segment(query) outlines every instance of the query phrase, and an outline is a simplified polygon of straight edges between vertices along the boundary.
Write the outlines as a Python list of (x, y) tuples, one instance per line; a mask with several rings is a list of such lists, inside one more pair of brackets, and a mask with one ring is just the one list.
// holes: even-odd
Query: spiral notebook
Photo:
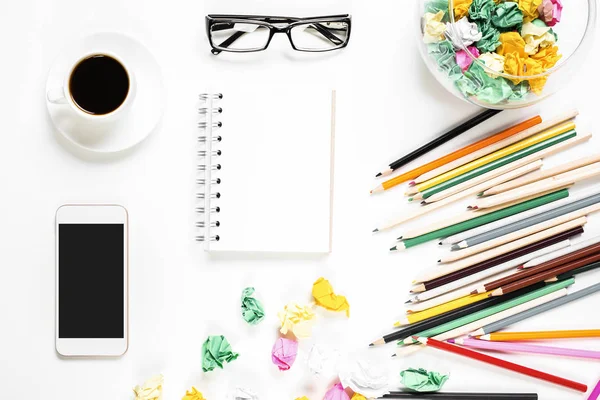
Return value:
[(295, 253), (327, 253), (331, 251), (332, 206), (335, 117), (335, 91), (300, 88), (296, 90), (252, 90), (237, 87), (230, 93), (200, 93), (198, 132), (199, 149), (198, 156), (196, 224), (197, 232), (196, 240), (203, 242), (206, 251), (290, 252)]

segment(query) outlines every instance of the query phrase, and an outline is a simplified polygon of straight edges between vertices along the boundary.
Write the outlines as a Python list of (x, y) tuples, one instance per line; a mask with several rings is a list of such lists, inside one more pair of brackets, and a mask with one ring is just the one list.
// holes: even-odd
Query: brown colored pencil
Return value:
[(536, 251), (546, 247), (560, 242), (564, 240), (583, 233), (584, 229), (580, 226), (534, 243), (517, 250), (513, 251), (455, 272), (423, 283), (414, 287), (412, 291), (414, 293), (423, 292), (446, 284), (465, 277), (501, 264), (503, 263)]

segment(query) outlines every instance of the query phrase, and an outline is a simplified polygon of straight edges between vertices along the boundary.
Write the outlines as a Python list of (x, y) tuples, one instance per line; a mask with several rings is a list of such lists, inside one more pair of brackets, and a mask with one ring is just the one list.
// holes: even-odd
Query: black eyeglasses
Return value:
[(308, 52), (322, 52), (340, 49), (347, 46), (351, 29), (351, 15), (338, 15), (308, 18), (278, 17), (266, 16), (222, 15), (207, 15), (206, 20), (207, 33), (213, 54), (219, 54), (223, 51), (234, 52), (254, 52), (266, 50), (275, 33), (286, 33), (294, 50)]

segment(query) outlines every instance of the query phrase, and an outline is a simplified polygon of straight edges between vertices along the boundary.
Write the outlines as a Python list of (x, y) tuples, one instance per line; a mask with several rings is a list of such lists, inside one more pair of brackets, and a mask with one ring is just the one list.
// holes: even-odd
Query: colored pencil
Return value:
[(389, 167), (376, 174), (376, 177), (389, 175), (395, 170), (408, 163), (418, 158), (441, 145), (460, 135), (487, 120), (500, 112), (502, 110), (495, 110), (487, 109), (440, 136), (437, 137), (433, 140), (404, 156), (389, 164)]
[(597, 163), (550, 178), (501, 193), (501, 194), (489, 197), (477, 199), (471, 207), (476, 209), (499, 206), (505, 202), (513, 201), (527, 195), (541, 191), (545, 191), (571, 184), (600, 175), (600, 163)]
[(484, 187), (488, 187), (490, 183), (509, 180), (540, 168), (539, 162), (533, 162), (509, 172), (498, 177), (494, 178), (487, 182), (477, 185), (466, 190), (448, 197), (438, 202), (429, 205), (409, 214), (408, 213), (396, 220), (388, 223), (381, 227), (376, 229), (375, 232), (389, 229), (406, 222), (427, 214), (454, 202), (477, 193)]
[(427, 200), (427, 203), (438, 201), (452, 194), (472, 186), (469, 181), (474, 180), (501, 167), (506, 166), (523, 159), (538, 152), (553, 146), (567, 136), (571, 136), (575, 131), (568, 131), (527, 147), (491, 162), (447, 180), (437, 185), (420, 192), (422, 198)]
[(459, 167), (422, 183), (416, 185), (417, 190), (421, 192), (462, 174), (470, 171), (501, 158), (528, 147), (570, 131), (574, 131), (576, 124), (572, 121), (568, 121), (516, 143), (496, 151), (481, 158)]
[(568, 239), (554, 244), (546, 244), (540, 245), (536, 244), (539, 249), (531, 253), (520, 256), (515, 256), (507, 261), (501, 263), (497, 265), (455, 280), (438, 287), (425, 291), (417, 293), (414, 297), (414, 302), (424, 302), (434, 298), (440, 297), (447, 293), (459, 288), (476, 288), (480, 285), (479, 282), (485, 279), (491, 279), (497, 276), (501, 273), (510, 273), (507, 271), (521, 264), (527, 259), (535, 254), (542, 254), (545, 252), (550, 252), (557, 248), (568, 246)]
[[(541, 272), (537, 274), (522, 278), (522, 279), (503, 285), (492, 292), (491, 296), (501, 296), (512, 291), (521, 289), (535, 283), (541, 282), (552, 277), (575, 269), (581, 266), (590, 264), (594, 262), (600, 261), (600, 254), (596, 254), (596, 255), (572, 262), (553, 269)], [(509, 277), (505, 279), (515, 279), (514, 277), (521, 273), (513, 274), (513, 278)], [(523, 271), (523, 272), (527, 272), (532, 269)]]
[(470, 334), (469, 336), (480, 336), (494, 332), (521, 321), (544, 312), (587, 296), (597, 292), (600, 290), (600, 282), (593, 285), (569, 294), (568, 295), (532, 309), (504, 319), (487, 325), (478, 329)]
[(488, 196), (497, 194), (531, 183), (566, 172), (572, 171), (572, 170), (595, 163), (600, 162), (600, 154), (599, 154), (586, 157), (545, 170), (539, 171), (503, 184), (494, 187), (487, 190), (482, 193), (483, 196)]
[(466, 146), (460, 149), (421, 166), (401, 174), (395, 177), (385, 181), (372, 190), (371, 193), (379, 192), (391, 189), (393, 187), (405, 182), (416, 178), (425, 173), (486, 147), (523, 131), (541, 123), (543, 119), (538, 115), (486, 138)]
[(583, 227), (578, 227), (567, 231), (563, 232), (548, 238), (536, 242), (519, 249), (515, 250), (460, 270), (429, 281), (427, 281), (412, 288), (411, 292), (416, 293), (427, 291), (449, 283), (472, 275), (481, 272), (498, 268), (502, 265), (508, 269), (518, 266), (517, 260), (553, 244), (560, 242), (570, 237), (583, 233)]
[(390, 393), (383, 396), (382, 399), (411, 399), (434, 400), (538, 400), (538, 393), (495, 393), (459, 392), (437, 392), (429, 393), (407, 392), (391, 391)]
[(371, 345), (380, 345), (408, 337), (414, 334), (462, 317), (476, 312), (488, 307), (510, 300), (514, 298), (534, 291), (545, 286), (544, 284), (537, 284), (520, 291), (514, 292), (502, 297), (490, 297), (479, 302), (470, 304), (422, 321), (408, 325), (397, 323), (393, 324), (397, 327), (403, 327), (372, 342)]
[(595, 262), (573, 270), (567, 272), (559, 275), (557, 275), (556, 279), (555, 277), (556, 281), (564, 279), (567, 279), (573, 276), (593, 270), (594, 270), (600, 267), (600, 262)]
[(479, 339), (483, 340), (499, 342), (512, 341), (529, 341), (555, 339), (591, 338), (600, 338), (600, 329), (594, 329), (592, 330), (568, 330), (546, 331), (514, 332), (499, 332), (481, 336)]
[(502, 208), (496, 211), (480, 215), (481, 214), (469, 212), (460, 215), (460, 219), (456, 219), (452, 220), (453, 224), (449, 224), (439, 229), (429, 231), (420, 235), (404, 238), (404, 236), (399, 238), (403, 243), (405, 248), (413, 247), (431, 240), (437, 239), (451, 235), (457, 232), (460, 232), (484, 225), (531, 210), (554, 203), (558, 201), (563, 201), (569, 198), (569, 191), (565, 191), (555, 192), (526, 201), (519, 202), (512, 206)]
[(524, 219), (536, 216), (553, 210), (591, 197), (600, 193), (600, 184), (593, 187), (570, 194), (568, 198), (559, 200), (546, 205), (541, 206), (494, 222), (467, 230), (445, 238), (440, 241), (440, 245), (455, 244), (489, 231), (492, 231), (498, 228), (515, 223)]
[(457, 250), (472, 247), (497, 238), (535, 225), (547, 221), (549, 222), (557, 218), (588, 207), (600, 203), (600, 193), (593, 196), (558, 207), (549, 211), (526, 218), (516, 222), (483, 232), (477, 235), (468, 238), (452, 246), (452, 250)]
[[(564, 288), (545, 295), (516, 306), (462, 325), (455, 328), (438, 334), (432, 337), (438, 340), (445, 340), (466, 335), (475, 330), (495, 321), (497, 321), (518, 314), (567, 295), (568, 290)], [(565, 282), (558, 282), (554, 284), (572, 284), (574, 280), (572, 279)], [(404, 344), (410, 344), (412, 340), (405, 340)]]
[(479, 263), (521, 248), (541, 240), (569, 230), (581, 225), (581, 221), (577, 220), (568, 222), (515, 241), (475, 255), (453, 263), (445, 264), (441, 265), (437, 268), (431, 271), (423, 271), (412, 283), (419, 283), (426, 282), (463, 269)]
[(588, 207), (551, 219), (496, 238), (458, 251), (453, 251), (447, 256), (442, 257), (442, 262), (446, 263), (460, 260), (507, 243), (511, 242), (544, 230), (550, 228), (566, 223), (570, 221), (580, 220), (583, 226), (586, 221), (585, 216), (590, 213), (600, 210), (600, 204), (591, 207), (597, 207), (591, 212)]
[(469, 338), (459, 338), (457, 339), (450, 339), (449, 342), (463, 346), (485, 350), (505, 352), (526, 353), (568, 357), (600, 360), (600, 351), (595, 351), (554, 347), (515, 343), (493, 342)]
[(532, 277), (538, 278), (539, 274), (546, 273), (546, 279), (562, 274), (593, 263), (600, 261), (600, 249), (598, 251), (599, 243), (595, 249), (592, 245), (592, 250), (581, 256), (574, 256), (570, 255), (564, 256), (559, 260), (553, 260), (528, 269), (520, 270), (513, 274), (508, 276), (483, 285), (472, 293), (481, 293), (484, 288), (486, 292), (504, 287), (513, 283), (520, 282), (525, 279)]
[(484, 299), (488, 298), (490, 293), (484, 293), (482, 294), (473, 295), (466, 297), (460, 298), (456, 300), (452, 301), (430, 309), (414, 313), (408, 314), (405, 317), (401, 322), (405, 321), (409, 324), (425, 320), (432, 317), (442, 314), (446, 312), (460, 308), (469, 304), (475, 303)]
[(417, 337), (417, 340), (428, 347), (433, 347), (437, 349), (456, 354), (515, 372), (542, 380), (582, 392), (587, 392), (587, 385), (553, 375), (537, 370), (514, 363), (487, 355), (454, 345), (442, 342), (434, 339)]
[[(516, 307), (523, 306), (529, 309), (562, 295), (566, 295), (566, 287), (574, 283), (574, 278), (569, 280), (540, 287), (540, 288), (522, 295), (497, 304), (476, 312), (417, 333), (414, 335), (424, 337), (435, 337), (443, 340), (454, 336), (443, 336), (456, 329), (463, 328), (467, 334), (473, 330), (467, 327), (472, 323), (486, 318), (512, 309), (522, 311), (525, 309)], [(410, 344), (414, 343), (411, 335), (405, 339), (403, 344)], [(540, 301), (532, 303), (535, 299)], [(554, 296), (545, 297), (552, 294)], [(513, 315), (518, 311), (513, 311)]]
[(590, 394), (588, 398), (588, 400), (597, 400), (600, 395), (600, 380)]
[(575, 243), (572, 243), (570, 247), (542, 256), (533, 259), (523, 265), (523, 268), (530, 268), (566, 255), (570, 254), (598, 243), (600, 243), (600, 235), (586, 240)]
[[(469, 176), (466, 174), (460, 176), (462, 183), (458, 179), (448, 184), (445, 189), (440, 185), (422, 192), (416, 194), (409, 198), (409, 202), (418, 200), (427, 199), (427, 203), (438, 201), (474, 186), (482, 184), (490, 179), (495, 178), (522, 166), (532, 162), (530, 158), (524, 157), (515, 158), (511, 161), (503, 162), (499, 160), (493, 165), (485, 166), (487, 170), (479, 169), (473, 173)], [(538, 159), (534, 161), (540, 163), (540, 169), (544, 162)]]
[(414, 180), (414, 184), (422, 183), (475, 160), (501, 149), (548, 129), (574, 118), (578, 115), (578, 110), (571, 110), (551, 119), (545, 121), (538, 125), (528, 129), (523, 132), (508, 138), (489, 146), (449, 163), (428, 172), (418, 177)]

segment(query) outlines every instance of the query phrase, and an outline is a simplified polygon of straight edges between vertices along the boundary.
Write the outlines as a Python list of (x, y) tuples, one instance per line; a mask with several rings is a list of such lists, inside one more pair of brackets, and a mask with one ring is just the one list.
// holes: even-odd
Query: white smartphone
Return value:
[(56, 211), (56, 350), (60, 355), (69, 357), (82, 356), (119, 356), (124, 354), (128, 347), (128, 214), (125, 208), (117, 205), (63, 205)]

